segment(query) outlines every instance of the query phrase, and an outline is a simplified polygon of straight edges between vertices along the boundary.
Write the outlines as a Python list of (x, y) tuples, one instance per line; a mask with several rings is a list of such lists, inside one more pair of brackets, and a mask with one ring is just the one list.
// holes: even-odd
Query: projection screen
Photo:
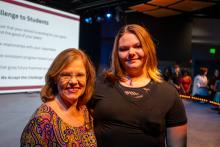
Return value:
[(79, 34), (80, 16), (69, 13), (50, 8), (22, 0), (4, 0), (0, 2), (0, 93), (13, 93), (20, 92), (39, 91), (44, 84), (44, 77), (52, 61), (58, 53), (67, 48), (78, 48), (79, 40)]

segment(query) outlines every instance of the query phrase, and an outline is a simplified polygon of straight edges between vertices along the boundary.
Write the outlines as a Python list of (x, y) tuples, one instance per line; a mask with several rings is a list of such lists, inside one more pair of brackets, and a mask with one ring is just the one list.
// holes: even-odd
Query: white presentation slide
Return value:
[(80, 16), (69, 13), (50, 8), (22, 0), (4, 0), (0, 2), (0, 93), (11, 93), (22, 92), (39, 91), (45, 83), (44, 80), (45, 75), (50, 65), (56, 56), (63, 50), (69, 48), (78, 48), (79, 44), (79, 34)]

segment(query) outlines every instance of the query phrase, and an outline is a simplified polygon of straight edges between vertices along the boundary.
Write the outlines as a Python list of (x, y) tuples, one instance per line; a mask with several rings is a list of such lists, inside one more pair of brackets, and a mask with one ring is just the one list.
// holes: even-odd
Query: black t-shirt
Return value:
[(97, 80), (95, 89), (94, 94), (90, 102), (90, 107), (94, 108), (94, 124), (98, 147), (147, 147), (145, 146), (154, 147), (161, 147), (165, 146), (165, 131), (167, 127), (172, 127), (185, 124), (187, 120), (184, 107), (180, 98), (175, 88), (166, 82), (160, 83), (151, 82), (145, 87), (148, 91), (143, 98), (133, 98), (126, 95), (118, 82), (113, 85), (106, 81), (102, 80)]

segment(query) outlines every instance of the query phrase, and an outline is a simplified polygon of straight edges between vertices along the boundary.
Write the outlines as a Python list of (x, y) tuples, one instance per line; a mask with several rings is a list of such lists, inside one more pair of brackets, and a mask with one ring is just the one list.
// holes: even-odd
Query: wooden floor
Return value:
[[(41, 103), (41, 101), (39, 97), (39, 93), (22, 93), (18, 94), (10, 94), (0, 95), (0, 136), (0, 147), (18, 147), (21, 133), (25, 125), (32, 114), (35, 110)], [(202, 104), (185, 100), (183, 100), (186, 110), (188, 118), (188, 147), (220, 147), (220, 115), (216, 112), (210, 109), (212, 106), (208, 104)]]

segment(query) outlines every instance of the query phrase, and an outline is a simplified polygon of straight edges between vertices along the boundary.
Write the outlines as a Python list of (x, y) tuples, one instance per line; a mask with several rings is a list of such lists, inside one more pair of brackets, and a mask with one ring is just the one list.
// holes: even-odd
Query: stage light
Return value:
[(89, 24), (92, 24), (92, 17), (88, 17), (84, 19), (85, 22)]
[(96, 19), (97, 22), (99, 22), (103, 21), (103, 18), (101, 16), (97, 16)]
[(107, 13), (106, 16), (109, 20), (112, 16), (112, 14), (111, 13)]
[(103, 12), (95, 13), (87, 14), (87, 15), (83, 17), (83, 21), (88, 24), (99, 23), (105, 22), (109, 22), (113, 20), (112, 18), (115, 16), (110, 12), (108, 10), (107, 12)]

